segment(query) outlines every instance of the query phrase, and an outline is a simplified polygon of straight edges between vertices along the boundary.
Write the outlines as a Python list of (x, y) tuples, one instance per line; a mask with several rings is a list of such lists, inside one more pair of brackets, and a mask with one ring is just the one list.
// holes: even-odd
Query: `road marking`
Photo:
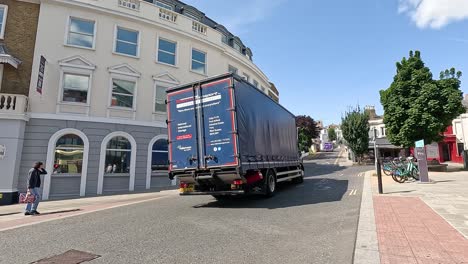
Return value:
[(339, 176), (342, 177), (340, 176), (344, 176), (344, 174), (340, 174)]
[[(49, 218), (32, 222), (27, 223), (14, 226), (10, 226), (5, 228), (0, 228), (0, 232), (19, 228), (34, 225), (53, 221), (58, 220), (69, 218), (82, 215), (98, 212), (107, 210), (126, 206), (153, 201), (168, 198), (174, 196), (170, 194), (169, 195), (156, 197), (147, 199), (127, 202), (120, 203), (112, 206), (96, 209), (91, 209), (88, 211), (84, 211), (77, 213), (66, 215), (61, 215), (53, 218)], [(38, 218), (42, 216), (32, 216)]]
[(338, 155), (338, 156), (335, 161), (334, 164), (334, 165), (338, 165), (340, 159), (344, 151), (345, 150), (341, 150)]
[(347, 195), (352, 196), (353, 196), (357, 194), (357, 189), (351, 189), (349, 194)]

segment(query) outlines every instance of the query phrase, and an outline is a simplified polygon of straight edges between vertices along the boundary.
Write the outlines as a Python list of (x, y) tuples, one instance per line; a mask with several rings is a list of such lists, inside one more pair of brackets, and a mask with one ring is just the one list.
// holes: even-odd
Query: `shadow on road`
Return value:
[(225, 200), (219, 201), (214, 201), (204, 204), (193, 206), (195, 208), (239, 208), (265, 208), (270, 209), (287, 208), (291, 207), (316, 204), (340, 201), (348, 189), (348, 180), (340, 180), (325, 178), (310, 178), (305, 180), (303, 184), (297, 184), (289, 183), (279, 184), (276, 195), (273, 197), (268, 199), (261, 196), (230, 197)]
[(319, 153), (314, 155), (310, 155), (303, 158), (304, 161), (323, 160), (326, 159), (336, 159), (338, 154), (338, 152), (321, 152)]
[(308, 177), (321, 176), (335, 173), (339, 171), (345, 170), (347, 167), (337, 165), (327, 164), (307, 163), (309, 164), (304, 164), (305, 170), (305, 175), (306, 179)]

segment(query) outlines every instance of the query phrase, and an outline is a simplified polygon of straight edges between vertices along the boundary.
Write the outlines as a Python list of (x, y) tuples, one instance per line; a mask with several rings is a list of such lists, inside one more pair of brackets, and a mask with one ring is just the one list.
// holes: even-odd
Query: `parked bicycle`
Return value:
[(404, 183), (410, 178), (417, 180), (419, 180), (419, 170), (415, 161), (414, 157), (410, 157), (406, 159), (400, 158), (394, 159), (393, 161), (384, 163), (383, 168), (383, 172), (387, 175), (391, 175), (393, 180), (399, 183)]

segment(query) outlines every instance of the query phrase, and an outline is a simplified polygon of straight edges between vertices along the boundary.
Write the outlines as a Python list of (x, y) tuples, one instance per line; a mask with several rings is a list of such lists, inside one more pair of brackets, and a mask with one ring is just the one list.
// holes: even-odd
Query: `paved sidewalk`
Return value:
[[(408, 182), (401, 184), (394, 182), (390, 176), (383, 175), (383, 190), (385, 195), (409, 197), (418, 197), (428, 205), (441, 216), (466, 237), (468, 238), (468, 172), (464, 171), (456, 172), (430, 172), (429, 176), (433, 183), (427, 184), (422, 184), (416, 181)], [(377, 177), (372, 177), (375, 195), (377, 193)]]
[[(376, 172), (370, 171), (366, 173), (361, 206), (361, 210), (354, 259), (355, 264), (368, 263), (396, 264), (405, 263), (468, 263), (468, 191), (468, 172), (461, 171), (453, 172), (431, 172), (430, 177), (433, 183), (425, 184), (413, 181), (402, 184), (394, 182), (391, 177), (383, 175), (383, 195), (379, 195), (377, 189), (377, 177), (371, 175)], [(381, 258), (376, 258), (375, 251)]]
[(374, 205), (380, 255), (382, 264), (421, 263), (468, 263), (468, 241), (455, 229), (427, 205), (417, 197), (374, 196)]
[(0, 232), (3, 231), (21, 227), (65, 218), (89, 213), (143, 202), (147, 202), (173, 196), (177, 194), (178, 190), (169, 190), (151, 193), (143, 193), (107, 196), (55, 201), (45, 201), (40, 203), (38, 209), (41, 213), (41, 215), (31, 216), (24, 216), (24, 204), (18, 204), (0, 207)]

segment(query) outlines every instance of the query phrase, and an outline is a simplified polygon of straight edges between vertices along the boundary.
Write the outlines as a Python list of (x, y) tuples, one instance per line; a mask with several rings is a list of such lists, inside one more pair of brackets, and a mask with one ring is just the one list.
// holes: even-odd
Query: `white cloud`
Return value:
[(468, 19), (468, 0), (399, 0), (398, 12), (408, 14), (420, 29), (429, 27), (435, 29), (441, 28), (452, 22)]

